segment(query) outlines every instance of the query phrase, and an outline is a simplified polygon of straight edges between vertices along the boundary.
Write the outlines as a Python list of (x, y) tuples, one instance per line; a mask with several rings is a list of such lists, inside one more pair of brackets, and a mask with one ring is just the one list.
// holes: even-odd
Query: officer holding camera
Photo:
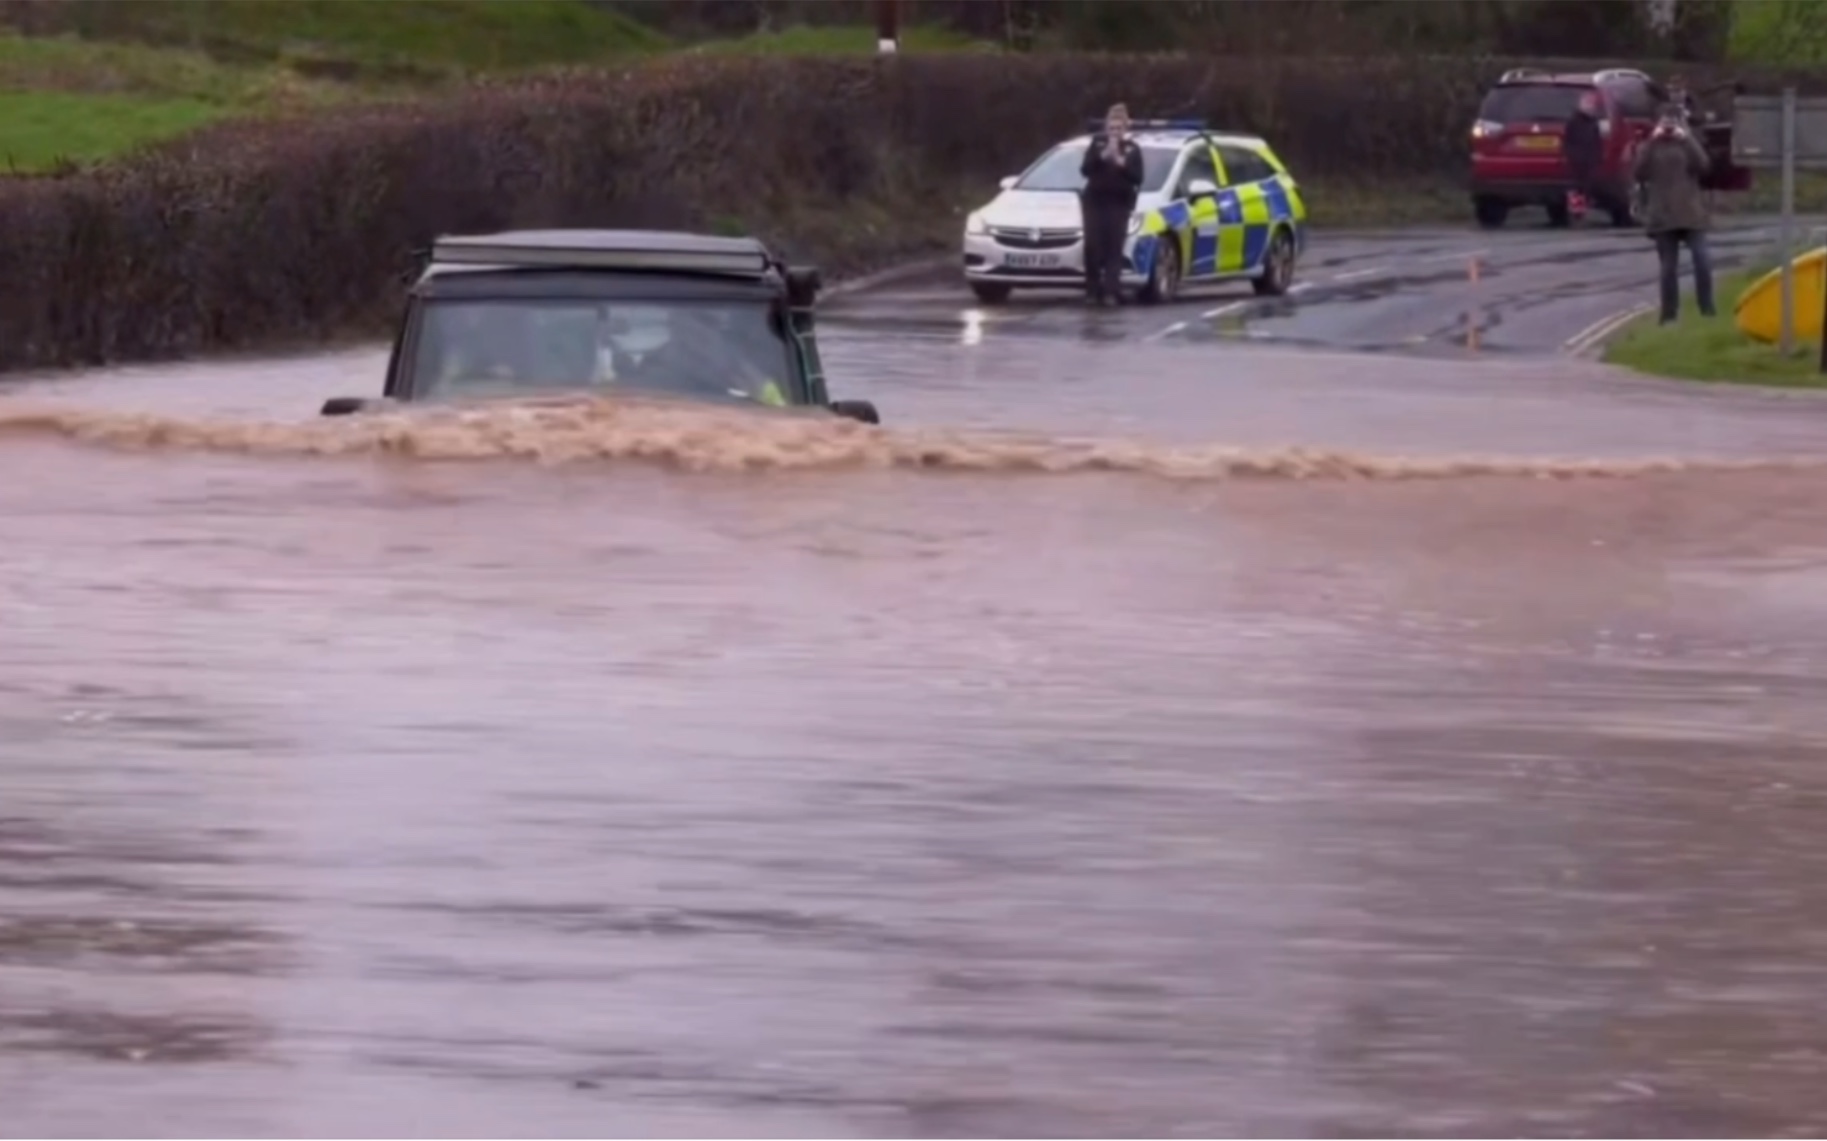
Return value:
[(1110, 107), (1103, 130), (1092, 138), (1080, 168), (1085, 181), (1081, 193), (1086, 299), (1093, 304), (1118, 304), (1122, 301), (1121, 276), (1128, 223), (1137, 201), (1145, 170), (1141, 150), (1128, 133), (1130, 122), (1126, 106), (1120, 103)]
[(1633, 174), (1641, 195), (1643, 222), (1658, 251), (1660, 274), (1660, 322), (1667, 324), (1677, 319), (1679, 308), (1679, 263), (1681, 246), (1686, 246), (1691, 261), (1698, 307), (1703, 316), (1715, 315), (1712, 268), (1706, 234), (1711, 220), (1701, 180), (1710, 168), (1710, 158), (1690, 127), (1685, 106), (1672, 102), (1661, 109), (1655, 130), (1638, 151)]

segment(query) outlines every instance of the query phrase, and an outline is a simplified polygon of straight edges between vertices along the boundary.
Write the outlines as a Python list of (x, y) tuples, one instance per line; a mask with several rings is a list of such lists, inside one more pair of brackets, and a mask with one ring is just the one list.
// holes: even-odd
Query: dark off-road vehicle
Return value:
[(616, 393), (825, 411), (869, 423), (880, 422), (874, 405), (864, 401), (829, 400), (814, 331), (814, 309), (821, 282), (816, 268), (786, 266), (756, 239), (652, 231), (548, 230), (439, 238), (414, 285), (395, 341), (381, 398), (337, 397), (323, 404), (322, 415), (348, 415), (396, 405)]

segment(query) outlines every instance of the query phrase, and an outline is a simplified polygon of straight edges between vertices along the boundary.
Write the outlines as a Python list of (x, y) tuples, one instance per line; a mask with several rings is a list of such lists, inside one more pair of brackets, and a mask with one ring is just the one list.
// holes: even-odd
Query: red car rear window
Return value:
[(1576, 109), (1581, 96), (1594, 88), (1565, 84), (1516, 84), (1496, 87), (1485, 96), (1479, 112), (1479, 119), (1508, 124), (1535, 122), (1561, 122), (1570, 118)]

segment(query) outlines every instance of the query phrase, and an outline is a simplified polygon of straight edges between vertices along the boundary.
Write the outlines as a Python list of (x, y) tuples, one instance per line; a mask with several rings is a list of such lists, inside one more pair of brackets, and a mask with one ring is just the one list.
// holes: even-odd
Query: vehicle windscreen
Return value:
[[(1016, 182), (1016, 189), (1026, 190), (1078, 192), (1083, 186), (1085, 180), (1080, 171), (1089, 143), (1062, 144), (1044, 156)], [(1144, 165), (1142, 192), (1157, 192), (1165, 185), (1180, 150), (1178, 146), (1170, 147), (1142, 145), (1141, 149)]]
[(1517, 84), (1496, 87), (1486, 95), (1479, 112), (1479, 119), (1506, 124), (1564, 122), (1574, 114), (1581, 96), (1592, 88), (1568, 84)]
[(787, 340), (772, 327), (766, 303), (620, 300), (450, 299), (425, 302), (411, 366), (413, 399), (449, 400), (576, 391), (603, 395), (628, 389), (710, 399), (789, 403), (795, 399), (793, 356)]

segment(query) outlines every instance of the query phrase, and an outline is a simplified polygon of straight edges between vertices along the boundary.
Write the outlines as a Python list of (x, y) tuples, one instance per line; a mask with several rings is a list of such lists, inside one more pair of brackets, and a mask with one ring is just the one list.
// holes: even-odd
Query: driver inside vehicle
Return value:
[(439, 338), (437, 377), (440, 388), (468, 381), (517, 382), (529, 372), (525, 325), (510, 312), (499, 311), (488, 305), (459, 305), (451, 308), (443, 336)]
[(778, 381), (757, 363), (757, 356), (731, 325), (728, 315), (696, 312), (658, 305), (625, 305), (601, 311), (602, 332), (599, 336), (597, 381), (696, 395), (747, 399), (773, 406), (787, 403)]
[(743, 399), (776, 406), (788, 404), (789, 348), (770, 324), (766, 306), (590, 302), (555, 303), (541, 300), (464, 303), (435, 307), (426, 324), (423, 353), (435, 389), (448, 393), (585, 390), (624, 387), (718, 399)]

